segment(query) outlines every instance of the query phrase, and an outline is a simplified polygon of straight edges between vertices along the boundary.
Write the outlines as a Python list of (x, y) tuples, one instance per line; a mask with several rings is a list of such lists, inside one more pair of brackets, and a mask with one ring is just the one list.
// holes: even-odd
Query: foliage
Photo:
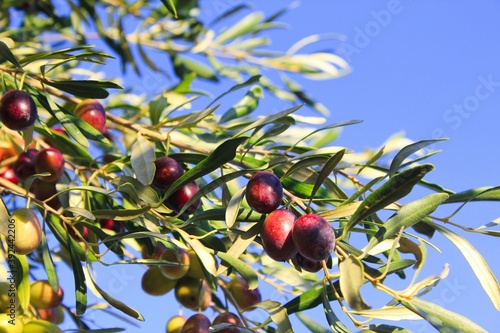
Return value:
[[(306, 93), (291, 77), (297, 75), (312, 79), (334, 79), (350, 72), (348, 64), (336, 54), (324, 52), (300, 53), (303, 47), (323, 38), (319, 35), (304, 39), (285, 52), (269, 51), (266, 30), (280, 28), (279, 18), (288, 8), (266, 18), (262, 12), (251, 12), (229, 27), (217, 28), (248, 9), (245, 5), (236, 6), (208, 22), (202, 22), (197, 1), (105, 0), (56, 1), (6, 0), (0, 4), (0, 66), (3, 90), (23, 89), (36, 99), (39, 113), (37, 124), (20, 133), (1, 127), (2, 147), (13, 147), (17, 154), (31, 146), (42, 148), (52, 144), (64, 154), (67, 169), (56, 185), (56, 195), (41, 199), (32, 194), (30, 184), (43, 175), (34, 175), (18, 186), (0, 177), (2, 233), (11, 213), (18, 207), (36, 208), (44, 220), (44, 238), (36, 253), (9, 256), (7, 237), (2, 236), (2, 258), (13, 260), (19, 268), (16, 278), (20, 302), (19, 314), (30, 318), (38, 315), (29, 305), (29, 270), (42, 268), (52, 286), (59, 287), (59, 260), (73, 270), (75, 290), (65, 290), (74, 294), (76, 304), (65, 304), (76, 328), (89, 332), (92, 325), (85, 319), (88, 308), (115, 309), (140, 321), (143, 315), (102, 288), (93, 272), (96, 265), (172, 265), (158, 258), (142, 258), (137, 249), (152, 249), (158, 241), (168, 248), (192, 248), (202, 263), (204, 276), (213, 290), (213, 310), (236, 309), (247, 331), (292, 332), (289, 316), (295, 315), (313, 332), (329, 331), (307, 316), (303, 311), (323, 305), (329, 326), (335, 332), (349, 332), (352, 325), (374, 332), (409, 331), (387, 323), (394, 319), (425, 319), (439, 331), (479, 332), (483, 330), (468, 319), (420, 298), (447, 275), (447, 268), (440, 274), (419, 279), (435, 231), (449, 239), (464, 255), (496, 309), (500, 310), (500, 292), (498, 282), (479, 252), (450, 226), (498, 238), (495, 222), (471, 230), (451, 222), (451, 217), (438, 217), (431, 214), (443, 204), (498, 199), (498, 187), (483, 188), (457, 193), (423, 180), (435, 167), (425, 161), (434, 154), (421, 152), (436, 139), (400, 145), (398, 152), (387, 149), (359, 153), (333, 144), (339, 129), (359, 121), (346, 120), (324, 125), (328, 110)], [(311, 212), (324, 217), (337, 230), (336, 249), (318, 274), (303, 273), (294, 261), (274, 263), (262, 249), (259, 232), (265, 216), (252, 211), (244, 199), (245, 184), (253, 173), (268, 169), (280, 177), (284, 190), (283, 205), (299, 216)], [(266, 282), (291, 299), (285, 303), (265, 297), (256, 307), (268, 314), (263, 322), (252, 321), (248, 311), (236, 307), (225, 286), (234, 274), (241, 275), (253, 290)], [(138, 75), (153, 72), (162, 74), (173, 84), (158, 95), (135, 94), (132, 85), (119, 77), (130, 68)], [(101, 99), (106, 108), (108, 133), (101, 133), (77, 117), (72, 110), (85, 98)], [(182, 164), (186, 172), (164, 192), (152, 185), (155, 170), (154, 159), (168, 155)], [(194, 180), (201, 189), (176, 213), (164, 203), (173, 193)], [(194, 88), (199, 81), (232, 81), (232, 88), (216, 98)], [(274, 113), (259, 110), (259, 101), (266, 93), (292, 105), (287, 109)], [(372, 310), (362, 297), (367, 283), (386, 296), (387, 305)], [(414, 274), (404, 290), (396, 291), (390, 284), (389, 274), (402, 278)], [(117, 233), (102, 227), (98, 219), (112, 219), (124, 228)], [(122, 72), (115, 77), (107, 70), (113, 57), (119, 58)], [(406, 200), (417, 186), (430, 192), (421, 198)], [(233, 106), (224, 105), (225, 96), (244, 94)], [(102, 304), (88, 304), (88, 292), (96, 293)], [(341, 322), (334, 312), (344, 311), (353, 322)], [(0, 161), (0, 169), (15, 163), (15, 156)], [(320, 116), (299, 115), (304, 108), (313, 108)], [(201, 198), (201, 207), (189, 215), (186, 210)], [(384, 324), (367, 325), (364, 319), (380, 319)], [(159, 53), (173, 69), (156, 61)], [(120, 259), (110, 263), (107, 259), (110, 251)], [(61, 202), (61, 209), (50, 204), (54, 197)], [(278, 72), (279, 83), (270, 78)], [(89, 238), (81, 237), (85, 226)]]

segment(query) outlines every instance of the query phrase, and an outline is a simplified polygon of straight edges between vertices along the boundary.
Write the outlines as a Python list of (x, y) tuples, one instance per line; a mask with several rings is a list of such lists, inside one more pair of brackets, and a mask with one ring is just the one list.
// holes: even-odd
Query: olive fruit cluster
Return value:
[(144, 259), (158, 259), (166, 261), (171, 264), (159, 266), (155, 265), (149, 267), (142, 277), (141, 284), (142, 289), (149, 295), (158, 296), (164, 295), (173, 290), (174, 290), (176, 300), (184, 307), (193, 310), (204, 310), (208, 307), (212, 300), (211, 288), (206, 280), (201, 264), (195, 252), (191, 249), (185, 250), (181, 248), (171, 249), (158, 242), (150, 255), (145, 247), (142, 255)]
[(269, 171), (261, 171), (254, 174), (247, 184), (246, 191), (246, 198), (249, 205), (255, 211), (268, 214), (262, 226), (260, 234), (262, 245), (268, 256), (277, 261), (286, 261), (292, 259), (304, 270), (314, 272), (320, 270), (322, 266), (321, 262), (329, 257), (335, 246), (335, 232), (332, 226), (321, 216), (314, 214), (307, 214), (297, 218), (294, 213), (285, 208), (277, 209), (281, 203), (283, 195), (282, 185), (278, 177)]
[[(155, 174), (153, 180), (153, 184), (160, 190), (165, 191), (177, 180), (184, 174), (184, 170), (180, 164), (177, 161), (170, 157), (160, 157), (155, 160)], [(176, 214), (180, 212), (187, 202), (199, 191), (199, 187), (196, 182), (193, 181), (186, 184), (170, 195), (165, 201), (166, 206), (173, 210)], [(200, 207), (201, 202), (199, 199), (185, 209), (185, 214), (192, 214)]]
[[(40, 150), (35, 148), (31, 148), (19, 154), (13, 165), (13, 171), (18, 181), (24, 182), (29, 177), (35, 174), (49, 173), (42, 177), (33, 182), (31, 190), (39, 200), (45, 200), (53, 196), (57, 193), (56, 186), (57, 181), (61, 177), (65, 170), (65, 161), (61, 152), (56, 147), (50, 147)], [(56, 197), (48, 201), (48, 205), (55, 209), (59, 209), (61, 206), (60, 200)]]
[[(240, 319), (236, 314), (230, 312), (222, 312), (214, 318), (212, 322), (210, 320), (207, 316), (201, 313), (195, 314), (187, 318), (183, 316), (175, 316), (171, 318), (167, 324), (166, 333), (206, 333), (210, 332), (210, 328), (212, 325), (225, 324), (223, 323), (239, 326), (243, 325)], [(236, 333), (240, 332), (237, 328), (229, 327), (216, 331), (222, 333)]]
[(30, 286), (30, 297), (29, 301), (31, 306), (29, 311), (34, 315), (29, 315), (17, 313), (19, 302), (17, 298), (17, 292), (14, 286), (7, 282), (0, 282), (0, 332), (10, 332), (51, 333), (59, 333), (63, 332), (56, 326), (63, 322), (64, 311), (61, 305), (63, 297), (63, 291), (61, 287), (57, 292), (53, 290), (47, 280), (36, 280)]

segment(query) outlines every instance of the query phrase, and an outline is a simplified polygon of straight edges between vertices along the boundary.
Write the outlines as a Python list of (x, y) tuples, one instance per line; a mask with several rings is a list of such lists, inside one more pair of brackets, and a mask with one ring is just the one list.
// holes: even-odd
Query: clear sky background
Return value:
[[(344, 1), (306, 0), (280, 19), (288, 24), (288, 30), (276, 30), (269, 33), (274, 43), (269, 47), (276, 50), (286, 50), (298, 40), (311, 34), (324, 33), (338, 33), (345, 36), (345, 42), (323, 41), (309, 50), (334, 50), (345, 57), (352, 66), (352, 72), (342, 78), (326, 81), (299, 80), (305, 90), (331, 110), (329, 123), (360, 118), (363, 123), (345, 128), (335, 144), (358, 150), (380, 147), (391, 135), (401, 132), (414, 141), (443, 137), (451, 139), (435, 146), (443, 151), (429, 160), (437, 168), (425, 178), (456, 191), (490, 185), (499, 185), (500, 133), (498, 129), (500, 105), (500, 1), (423, 1), (397, 0)], [(450, 276), (424, 297), (472, 319), (490, 332), (498, 331), (499, 314), (483, 291), (460, 252), (445, 239), (436, 234), (434, 241), (444, 253), (439, 255), (429, 249), (430, 262), (421, 276), (439, 274), (445, 263), (450, 263)], [(118, 266), (98, 270), (97, 281), (106, 281), (102, 286), (118, 298), (142, 312), (147, 320), (138, 327), (130, 326), (127, 332), (162, 332), (168, 319), (180, 310), (171, 296), (155, 297), (144, 295), (140, 288), (141, 269)], [(456, 223), (476, 228), (500, 217), (500, 203), (488, 203), (470, 203), (452, 220)], [(498, 238), (469, 234), (470, 241), (484, 256), (496, 276), (500, 276), (500, 264), (498, 258)], [(202, 15), (209, 19), (242, 2), (235, 0), (202, 0)], [(255, 9), (269, 14), (287, 5), (286, 1), (255, 1), (249, 4)], [(261, 104), (261, 112), (290, 107), (267, 96)], [(193, 87), (205, 89), (216, 95), (230, 87), (227, 83), (216, 85), (199, 82)], [(116, 323), (110, 315), (96, 315), (95, 322), (105, 327)], [(327, 326), (322, 307), (307, 313), (320, 323)], [(432, 329), (415, 321), (405, 326), (415, 332), (428, 332)], [(366, 300), (375, 304), (377, 294), (371, 294), (367, 289)], [(263, 296), (272, 295), (272, 290), (264, 289)], [(340, 314), (337, 304), (332, 304), (334, 310)], [(129, 82), (137, 83), (129, 73)], [(300, 112), (307, 114), (313, 111), (306, 109)], [(166, 82), (167, 87), (174, 82)], [(299, 325), (296, 332), (302, 331)]]

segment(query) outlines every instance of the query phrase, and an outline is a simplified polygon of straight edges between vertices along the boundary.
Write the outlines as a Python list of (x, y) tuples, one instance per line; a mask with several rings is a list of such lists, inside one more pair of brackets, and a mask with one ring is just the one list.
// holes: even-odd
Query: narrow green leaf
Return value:
[(325, 278), (323, 281), (323, 285), (322, 298), (325, 315), (328, 322), (333, 331), (339, 333), (349, 333), (351, 332), (340, 320), (336, 315), (331, 307), (329, 298), (327, 290), (327, 285), (329, 285)]
[(296, 111), (302, 107), (304, 105), (300, 105), (285, 110), (277, 113), (277, 114), (262, 117), (258, 120), (252, 123), (244, 128), (233, 137), (238, 137), (248, 131), (264, 125), (272, 123), (279, 119), (288, 115)]
[(59, 283), (57, 272), (54, 263), (52, 259), (51, 253), (48, 247), (47, 241), (45, 233), (42, 233), (42, 240), (41, 244), (42, 252), (42, 258), (45, 270), (47, 275), (48, 281), (53, 290), (57, 292), (60, 288)]
[(332, 332), (328, 329), (319, 324), (315, 319), (313, 319), (301, 312), (300, 312), (296, 314), (296, 315), (299, 320), (313, 333), (329, 333)]
[[(227, 254), (235, 258), (239, 258), (242, 253), (246, 251), (246, 250), (252, 243), (257, 235), (260, 231), (260, 227), (254, 226), (247, 231), (243, 234), (239, 235), (233, 243), (227, 252)], [(218, 268), (216, 276), (219, 276), (223, 274), (227, 271), (228, 267), (224, 262)]]
[(278, 327), (278, 332), (283, 333), (292, 333), (294, 332), (286, 310), (287, 309), (283, 308), (279, 302), (268, 300), (266, 300), (256, 304), (255, 307), (260, 308), (264, 310), (269, 314), (271, 319)]
[(224, 123), (234, 119), (242, 117), (248, 115), (255, 110), (258, 106), (259, 101), (263, 96), (262, 87), (257, 85), (253, 85), (249, 90), (243, 98), (234, 105), (227, 111), (221, 116), (219, 123)]
[(127, 315), (140, 321), (144, 321), (144, 317), (136, 310), (130, 307), (126, 304), (114, 298), (97, 285), (92, 276), (92, 274), (89, 274), (90, 280), (93, 285), (95, 288), (99, 293), (111, 306)]
[(223, 44), (231, 40), (243, 35), (250, 33), (258, 23), (262, 21), (263, 15), (261, 12), (254, 12), (239, 20), (236, 24), (222, 32), (215, 40), (216, 43)]
[(204, 63), (187, 57), (177, 55), (174, 57), (172, 57), (172, 61), (176, 75), (181, 78), (192, 73), (201, 78), (216, 82), (219, 80), (217, 75), (213, 69)]
[(149, 206), (144, 206), (137, 209), (112, 209), (106, 210), (107, 209), (100, 210), (96, 210), (92, 211), (93, 215), (98, 218), (103, 218), (112, 219), (118, 221), (128, 221), (141, 216), (150, 210), (152, 208)]
[(219, 22), (220, 22), (243, 9), (249, 8), (251, 7), (247, 4), (239, 4), (241, 5), (236, 5), (231, 7), (226, 11), (219, 15), (207, 24), (207, 27), (210, 27)]
[(400, 299), (399, 301), (406, 307), (424, 318), (441, 333), (486, 333), (487, 331), (467, 318), (433, 303), (416, 298), (410, 299)]
[(375, 235), (371, 239), (365, 251), (366, 253), (378, 243), (396, 235), (402, 227), (405, 229), (415, 224), (436, 210), (442, 202), (443, 203), (448, 197), (448, 194), (444, 193), (434, 193), (419, 199), (408, 203), (403, 206), (391, 217), (383, 224)]
[(136, 142), (132, 147), (131, 155), (130, 159), (132, 167), (135, 173), (138, 180), (144, 185), (148, 185), (152, 182), (155, 172), (155, 148), (145, 137), (138, 133)]
[[(286, 303), (284, 306), (286, 308), (289, 315), (299, 312), (314, 308), (319, 305), (323, 303), (323, 294), (324, 286), (319, 288), (312, 289), (305, 292)], [(333, 292), (329, 284), (328, 283), (326, 287), (329, 301), (336, 300), (335, 294)], [(333, 283), (337, 291), (339, 291), (339, 282), (337, 281)]]
[(253, 268), (239, 259), (227, 253), (221, 252), (216, 252), (216, 254), (220, 259), (224, 261), (237, 271), (246, 281), (248, 284), (249, 289), (254, 289), (258, 287), (258, 277)]
[(15, 56), (4, 42), (0, 41), (0, 56), (4, 58), (11, 63), (21, 69), (22, 67)]
[[(85, 147), (89, 147), (89, 143), (86, 137), (82, 133), (75, 123), (77, 117), (71, 114), (66, 110), (60, 106), (50, 102), (44, 95), (38, 94), (36, 97), (40, 103), (53, 117), (57, 119), (59, 123), (63, 126), (67, 133), (77, 141), (77, 143)], [(50, 105), (53, 104), (58, 109), (55, 109)]]
[(14, 263), (9, 259), (9, 267), (15, 276), (14, 280), (16, 285), (18, 300), (19, 298), (19, 305), (23, 310), (28, 310), (29, 306), (30, 292), (29, 264), (26, 255), (21, 255), (9, 253), (9, 258), (11, 258), (10, 255), (12, 255), (14, 259)]
[(76, 314), (79, 316), (83, 315), (86, 311), (87, 307), (87, 290), (86, 279), (81, 262), (80, 263), (79, 251), (80, 247), (78, 243), (67, 233), (67, 239), (71, 262), (75, 285)]
[(370, 308), (370, 306), (366, 304), (361, 295), (360, 290), (364, 282), (364, 271), (363, 266), (359, 260), (354, 255), (349, 255), (347, 258), (339, 263), (340, 277), (339, 281), (342, 294), (348, 305), (355, 310), (365, 310)]
[(402, 306), (397, 307), (385, 307), (378, 309), (365, 310), (357, 311), (349, 311), (350, 313), (361, 316), (369, 318), (384, 320), (396, 321), (405, 320), (422, 320), (423, 318), (416, 314), (412, 311)]
[(208, 108), (209, 107), (221, 98), (228, 94), (245, 87), (251, 85), (260, 81), (261, 75), (256, 75), (252, 76), (246, 81), (242, 83), (237, 84), (211, 101), (211, 103), (206, 107)]
[(381, 158), (379, 157), (382, 157), (384, 153), (385, 146), (383, 146), (372, 156), (369, 159), (357, 172), (357, 175), (359, 175), (366, 167), (371, 165), (373, 164)]
[(362, 202), (360, 201), (356, 201), (358, 202), (352, 202), (347, 204), (343, 204), (339, 206), (334, 209), (320, 212), (318, 215), (319, 215), (326, 219), (333, 219), (345, 217), (353, 215), (353, 214), (359, 207)]
[(363, 201), (359, 208), (357, 209), (344, 229), (343, 234), (344, 236), (357, 223), (372, 214), (405, 196), (410, 193), (412, 189), (426, 174), (435, 168), (429, 164), (423, 164), (397, 174), (392, 177), (368, 196)]
[(489, 187), (484, 187), (476, 188), (457, 193), (451, 195), (445, 203), (470, 202), (468, 201), (500, 201), (500, 186), (493, 186)]
[[(35, 124), (34, 128), (37, 132), (41, 134), (63, 153), (69, 155), (78, 160), (82, 163), (86, 162), (89, 163), (94, 163), (94, 158), (90, 155), (88, 150), (84, 149), (85, 145), (82, 145), (74, 142), (69, 136), (61, 134), (51, 129)], [(88, 145), (88, 140), (80, 133), (75, 135), (81, 135), (82, 142)], [(74, 137), (75, 133), (72, 135), (68, 133), (70, 135)]]
[(308, 130), (308, 134), (296, 142), (290, 149), (291, 150), (301, 142), (315, 134), (321, 131), (334, 129), (337, 128), (360, 123), (363, 121), (359, 120), (351, 120), (349, 121), (345, 121), (326, 126), (315, 130), (310, 132)]
[(124, 89), (119, 85), (110, 81), (82, 80), (61, 80), (57, 81), (49, 80), (44, 80), (44, 83), (48, 85), (71, 94), (79, 97), (88, 98), (103, 99), (108, 97), (109, 93), (106, 89), (112, 88), (117, 89)]
[(161, 0), (162, 2), (168, 10), (174, 17), (174, 18), (178, 18), (178, 16), (177, 11), (175, 6), (174, 1), (170, 0)]
[(132, 177), (126, 176), (121, 176), (113, 179), (110, 183), (117, 187), (120, 192), (124, 192), (130, 195), (134, 196), (148, 204), (154, 205), (159, 203), (158, 194), (150, 187), (144, 185), (136, 179)]
[(330, 112), (323, 104), (315, 101), (311, 96), (306, 93), (304, 88), (297, 83), (288, 78), (283, 74), (281, 76), (283, 81), (287, 87), (289, 91), (290, 91), (300, 100), (317, 111), (324, 116), (328, 116)]
[[(31, 55), (29, 55), (19, 60), (22, 63), (30, 63), (38, 60), (47, 59), (66, 59), (75, 56), (69, 52), (71, 52), (90, 49), (94, 47), (91, 45), (84, 45), (70, 48), (66, 48), (55, 51), (45, 52), (37, 52)], [(98, 55), (110, 57), (110, 56), (104, 54), (99, 52), (92, 52), (92, 54), (98, 54)]]
[(187, 117), (176, 125), (172, 127), (172, 130), (176, 128), (191, 127), (195, 125), (202, 120), (213, 113), (219, 106), (218, 104), (217, 106), (209, 108), (207, 108), (204, 110), (197, 112), (193, 112)]
[(346, 151), (344, 148), (343, 150), (342, 150), (335, 154), (330, 158), (328, 160), (325, 164), (320, 172), (312, 190), (311, 197), (308, 203), (309, 208), (315, 195), (318, 189), (329, 176), (330, 174), (342, 159)]
[(500, 287), (498, 281), (483, 257), (465, 238), (447, 228), (435, 223), (431, 222), (429, 223), (444, 236), (450, 240), (459, 250), (465, 258), (475, 274), (484, 290), (489, 297), (496, 309), (500, 312)]
[(389, 176), (392, 177), (396, 172), (405, 159), (414, 153), (427, 146), (441, 141), (449, 140), (445, 138), (440, 138), (438, 139), (428, 140), (424, 140), (416, 142), (406, 146), (399, 151), (395, 156), (392, 161), (389, 170)]
[(245, 193), (245, 187), (242, 187), (233, 195), (229, 201), (226, 211), (225, 216), (225, 221), (228, 228), (231, 228), (234, 224), (240, 211), (241, 202), (243, 197)]
[(196, 253), (199, 259), (201, 264), (203, 265), (207, 272), (214, 276), (217, 276), (216, 271), (217, 271), (216, 264), (215, 260), (213, 255), (209, 253), (204, 245), (197, 239), (193, 238), (187, 233), (181, 229), (177, 229), (181, 236), (191, 247)]
[(248, 138), (244, 137), (240, 137), (227, 140), (221, 144), (208, 156), (202, 161), (188, 171), (169, 187), (165, 194), (165, 198), (177, 190), (184, 185), (201, 177), (213, 171), (228, 162), (234, 159), (236, 155), (236, 149)]

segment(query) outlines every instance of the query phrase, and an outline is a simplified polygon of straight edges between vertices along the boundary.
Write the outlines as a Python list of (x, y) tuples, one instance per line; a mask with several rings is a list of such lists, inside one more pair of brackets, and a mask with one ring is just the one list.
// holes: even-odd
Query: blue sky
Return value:
[[(335, 144), (358, 150), (379, 147), (393, 134), (403, 131), (407, 137), (415, 141), (443, 137), (451, 139), (435, 146), (443, 151), (429, 160), (437, 168), (425, 178), (457, 191), (483, 186), (500, 184), (500, 176), (498, 170), (500, 133), (498, 129), (500, 105), (500, 1), (392, 1), (341, 1), (307, 0), (280, 19), (289, 25), (287, 30), (277, 30), (270, 33), (273, 43), (270, 48), (277, 50), (286, 50), (298, 40), (311, 34), (324, 33), (338, 33), (345, 36), (344, 42), (333, 41), (317, 43), (317, 49), (334, 49), (348, 60), (353, 71), (345, 77), (328, 81), (299, 80), (305, 89), (331, 110), (330, 123), (353, 119), (362, 119), (363, 123), (345, 128)], [(449, 277), (424, 298), (436, 301), (445, 307), (469, 317), (489, 331), (494, 332), (497, 328), (499, 315), (483, 291), (460, 253), (443, 238), (436, 235), (435, 241), (443, 251), (442, 255), (433, 256), (424, 274), (438, 274), (446, 262), (451, 266)], [(141, 273), (118, 266), (101, 270), (98, 279), (106, 279), (108, 288), (118, 298), (133, 306), (146, 315), (146, 321), (137, 329), (130, 328), (127, 332), (149, 331), (160, 332), (169, 318), (178, 312), (178, 307), (169, 296), (158, 298), (143, 295), (140, 289)], [(500, 203), (473, 203), (468, 205), (452, 220), (456, 223), (474, 227), (490, 222), (500, 216)], [(496, 276), (500, 276), (500, 267), (497, 257), (498, 242), (496, 238), (467, 234), (472, 244), (480, 250)], [(203, 17), (210, 18), (242, 2), (234, 0), (203, 0)], [(256, 10), (272, 13), (286, 5), (286, 1), (255, 1), (250, 4)], [(229, 86), (200, 83), (193, 88), (203, 88), (214, 93), (226, 91)], [(308, 314), (327, 327), (322, 309), (318, 307)], [(432, 331), (426, 326), (411, 322), (407, 327), (415, 332)], [(272, 109), (273, 98), (263, 100), (262, 107)], [(110, 316), (99, 316), (95, 320), (111, 324)], [(366, 294), (369, 300), (377, 295)]]

